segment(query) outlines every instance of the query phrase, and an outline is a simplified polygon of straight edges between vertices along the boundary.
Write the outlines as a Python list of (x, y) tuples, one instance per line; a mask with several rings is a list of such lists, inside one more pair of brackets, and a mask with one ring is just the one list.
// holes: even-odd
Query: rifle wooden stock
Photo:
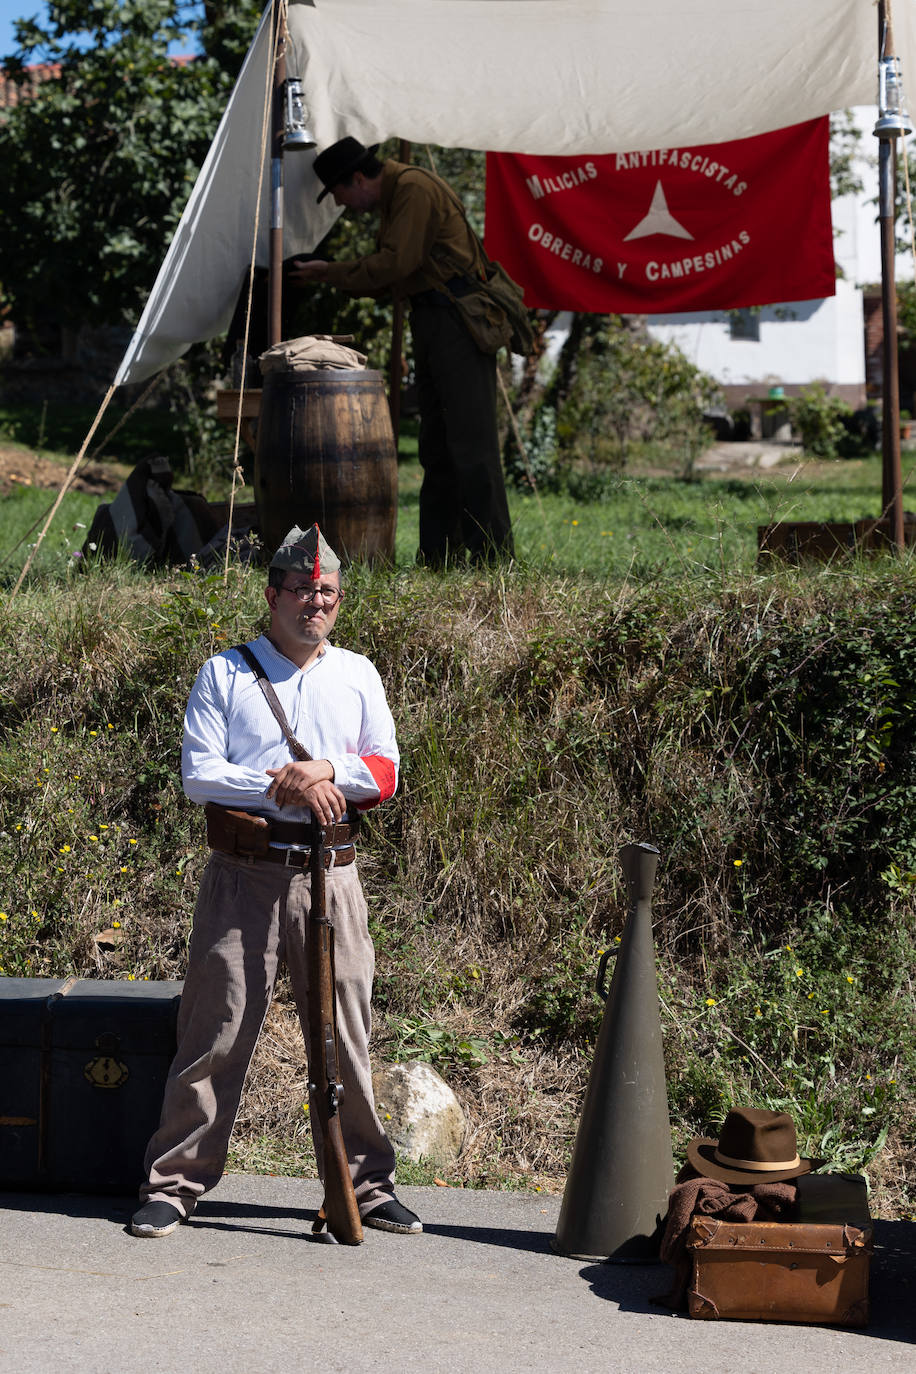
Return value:
[(363, 1239), (363, 1231), (354, 1192), (340, 1123), (339, 1108), (343, 1095), (338, 1069), (334, 964), (334, 931), (327, 918), (325, 896), (325, 849), (323, 828), (316, 823), (313, 827), (310, 858), (311, 902), (307, 938), (307, 961), (309, 985), (309, 1083), (311, 1110), (317, 1113), (322, 1157), (319, 1162), (325, 1193), (322, 1210), (313, 1226), (313, 1231), (320, 1231), (325, 1221), (332, 1236), (341, 1244), (360, 1244)]

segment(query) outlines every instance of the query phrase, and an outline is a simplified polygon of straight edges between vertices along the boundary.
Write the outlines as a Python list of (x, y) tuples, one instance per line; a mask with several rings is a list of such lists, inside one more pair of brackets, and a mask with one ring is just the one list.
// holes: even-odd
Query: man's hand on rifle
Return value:
[(346, 812), (346, 800), (342, 792), (333, 784), (333, 769), (328, 760), (292, 761), (280, 769), (266, 770), (272, 781), (266, 792), (267, 797), (274, 800), (281, 808), (287, 806), (308, 807), (321, 824), (330, 824), (339, 820)]

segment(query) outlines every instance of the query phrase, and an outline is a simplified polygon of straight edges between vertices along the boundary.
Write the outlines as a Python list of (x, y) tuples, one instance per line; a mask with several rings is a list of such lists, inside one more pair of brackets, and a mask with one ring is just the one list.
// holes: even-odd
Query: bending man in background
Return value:
[(475, 243), (458, 199), (442, 179), (423, 169), (389, 159), (383, 163), (355, 138), (346, 137), (316, 157), (313, 169), (325, 186), (318, 199), (333, 195), (335, 203), (359, 213), (379, 213), (377, 252), (353, 261), (300, 263), (289, 275), (299, 285), (321, 280), (357, 296), (376, 296), (390, 290), (395, 300), (406, 298), (410, 311), (420, 423), (419, 456), (424, 474), (420, 497), (420, 559), (433, 567), (455, 560), (465, 549), (478, 563), (513, 554), (513, 542), (501, 460), (496, 407), (496, 358), (476, 347), (432, 262), (442, 264), (449, 293), (458, 297), (471, 288), (477, 257)]

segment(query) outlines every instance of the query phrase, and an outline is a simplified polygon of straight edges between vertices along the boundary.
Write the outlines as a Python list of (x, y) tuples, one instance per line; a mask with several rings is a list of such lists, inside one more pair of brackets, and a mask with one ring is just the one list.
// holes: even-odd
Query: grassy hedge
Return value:
[[(878, 1210), (899, 1215), (911, 1206), (914, 1166), (913, 910), (916, 887), (916, 579), (908, 561), (842, 570), (622, 583), (529, 573), (353, 572), (336, 639), (372, 656), (386, 682), (405, 761), (398, 796), (372, 816), (360, 856), (378, 950), (376, 1058), (428, 1058), (457, 1089), (472, 1129), (455, 1182), (562, 1187), (601, 1009), (592, 990), (599, 954), (619, 937), (626, 915), (617, 851), (624, 842), (649, 839), (662, 851), (653, 909), (674, 1144), (715, 1129), (732, 1103), (786, 1107), (795, 1117), (804, 1150), (869, 1173)], [(0, 964), (7, 975), (180, 978), (197, 884), (205, 859), (200, 813), (183, 798), (178, 770), (181, 718), (190, 683), (204, 657), (253, 633), (263, 614), (262, 573), (233, 570), (229, 581), (185, 573), (154, 579), (117, 566), (36, 581), (6, 605), (0, 632)], [(302, 1048), (283, 987), (247, 1087), (235, 1140), (238, 1165), (308, 1170)]]

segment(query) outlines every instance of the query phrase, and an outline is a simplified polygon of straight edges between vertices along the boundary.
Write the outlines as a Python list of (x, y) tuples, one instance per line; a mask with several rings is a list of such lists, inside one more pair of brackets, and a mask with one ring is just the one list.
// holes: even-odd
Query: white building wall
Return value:
[(692, 362), (727, 387), (781, 384), (802, 386), (819, 379), (843, 386), (864, 383), (864, 328), (861, 291), (840, 280), (835, 298), (763, 307), (758, 313), (759, 341), (731, 338), (729, 315), (720, 311), (649, 317), (649, 330), (656, 339), (676, 344)]

